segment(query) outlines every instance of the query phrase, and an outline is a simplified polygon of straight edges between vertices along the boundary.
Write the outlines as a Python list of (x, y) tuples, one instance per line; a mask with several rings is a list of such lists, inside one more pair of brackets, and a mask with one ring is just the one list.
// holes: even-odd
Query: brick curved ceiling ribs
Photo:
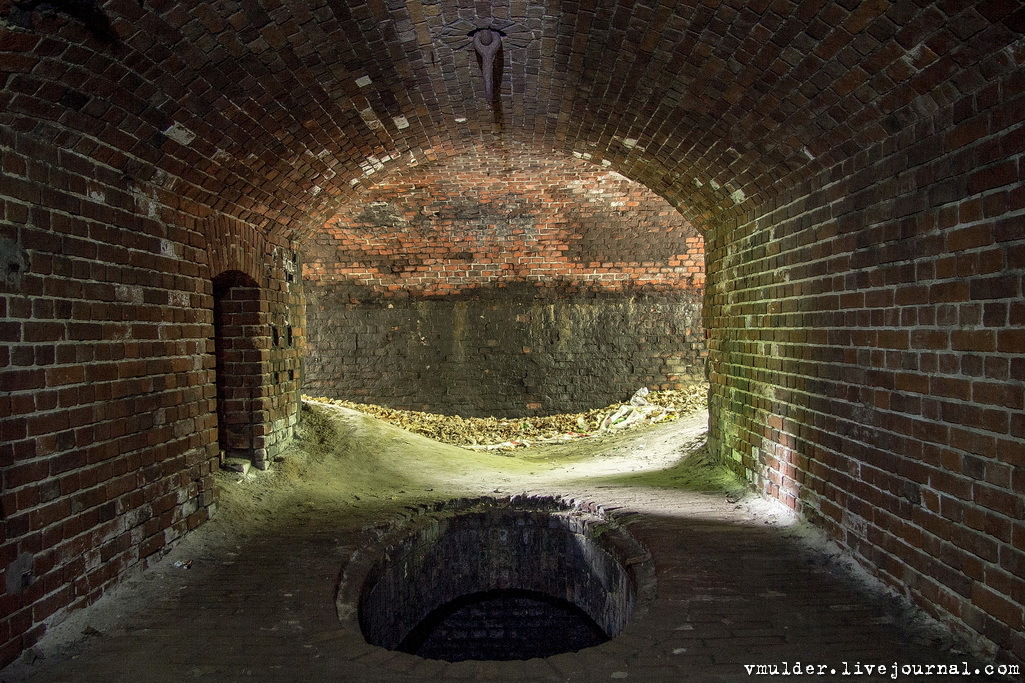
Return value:
[[(575, 155), (607, 166), (665, 196), (697, 225), (752, 207), (984, 85), (986, 73), (1023, 59), (1015, 31), (1001, 23), (1008, 3), (939, 3), (922, 7), (908, 0), (808, 0), (640, 1), (513, 0), (483, 16), (471, 0), (346, 1), (340, 0), (148, 0), (145, 4), (120, 0), (104, 4), (120, 43), (113, 49), (97, 40), (75, 57), (89, 66), (81, 78), (90, 98), (103, 98), (107, 108), (84, 106), (74, 116), (90, 114), (155, 144), (134, 146), (123, 165), (132, 166), (132, 156), (155, 161), (174, 181), (175, 192), (291, 236), (307, 236), (387, 169), (456, 154), (477, 144), (523, 144), (543, 154)], [(483, 103), (483, 85), (468, 33), (486, 25), (505, 32), (498, 106), (493, 112)]]

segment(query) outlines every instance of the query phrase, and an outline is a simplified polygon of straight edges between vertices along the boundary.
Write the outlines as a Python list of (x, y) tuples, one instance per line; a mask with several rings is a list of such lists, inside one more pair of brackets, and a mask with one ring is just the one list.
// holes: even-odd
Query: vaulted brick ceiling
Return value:
[[(121, 0), (104, 5), (121, 44), (112, 46), (93, 36), (82, 49), (53, 42), (56, 53), (42, 69), (72, 69), (84, 61), (81, 94), (32, 92), (32, 75), (19, 75), (11, 90), (64, 107), (59, 126), (33, 125), (77, 149), (85, 145), (80, 137), (67, 137), (65, 125), (122, 148), (109, 154), (113, 166), (133, 172), (123, 150), (156, 162), (178, 180), (162, 187), (295, 237), (317, 229), (346, 201), (394, 167), (459, 153), (476, 145), (525, 145), (540, 154), (575, 155), (612, 168), (664, 195), (698, 226), (726, 212), (757, 207), (785, 189), (969, 93), (983, 90), (989, 77), (1020, 62), (1022, 12), (1016, 2), (929, 2), (908, 0), (704, 0), (590, 0), (478, 2), (467, 0), (372, 0), (363, 3), (338, 0)], [(469, 33), (487, 26), (505, 33), (496, 107), (489, 107)], [(17, 125), (17, 105), (6, 120)], [(94, 119), (111, 128), (103, 135)]]

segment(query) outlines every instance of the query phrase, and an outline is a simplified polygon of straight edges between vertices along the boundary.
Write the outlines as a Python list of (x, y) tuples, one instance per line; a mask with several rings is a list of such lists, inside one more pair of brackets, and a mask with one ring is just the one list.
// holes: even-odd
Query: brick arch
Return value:
[(222, 215), (206, 219), (204, 229), (207, 245), (208, 268), (213, 280), (229, 272), (233, 272), (248, 278), (257, 286), (267, 286), (268, 276), (265, 260), (267, 250), (267, 240), (263, 232), (252, 225), (228, 216)]
[(310, 281), (346, 281), (382, 295), (398, 291), (419, 296), (436, 296), (513, 282), (529, 282), (539, 286), (581, 288), (596, 291), (700, 291), (704, 285), (703, 237), (677, 208), (644, 186), (590, 160), (509, 144), (498, 149), (476, 144), (416, 166), (395, 167), (367, 181), (367, 186), (304, 242), (304, 276)]
[(705, 272), (702, 235), (665, 199), (605, 166), (582, 159), (508, 143), (497, 149), (480, 144), (417, 166), (390, 169), (307, 240), (304, 270), (309, 328), (304, 390), (310, 394), (461, 415), (514, 415), (576, 412), (624, 400), (641, 387), (680, 390), (703, 377), (705, 352), (700, 314)]
[[(1015, 15), (1005, 3), (912, 6), (882, 2), (801, 4), (786, 2), (752, 6), (601, 2), (592, 7), (547, 0), (520, 17), (517, 4), (490, 8), (490, 19), (515, 25), (494, 111), (484, 104), (474, 58), (462, 36), (475, 25), (477, 7), (460, 1), (423, 14), (404, 4), (381, 10), (377, 22), (361, 22), (363, 8), (320, 0), (298, 7), (253, 3), (225, 6), (225, 17), (205, 3), (109, 4), (103, 9), (117, 39), (114, 45), (99, 39), (71, 18), (19, 28), (6, 44), (13, 84), (4, 122), (55, 141), (74, 155), (95, 159), (131, 179), (150, 181), (155, 167), (175, 180), (176, 191), (196, 202), (282, 235), (316, 229), (379, 165), (400, 160), (427, 160), (445, 145), (460, 148), (472, 140), (515, 141), (568, 154), (586, 154), (667, 197), (699, 224), (747, 213), (944, 107), (1014, 66)], [(394, 42), (396, 25), (419, 36)], [(75, 45), (66, 59), (62, 45)]]

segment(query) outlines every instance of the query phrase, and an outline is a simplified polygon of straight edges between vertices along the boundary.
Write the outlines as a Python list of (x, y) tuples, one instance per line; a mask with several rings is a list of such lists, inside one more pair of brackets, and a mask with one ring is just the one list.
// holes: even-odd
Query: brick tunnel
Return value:
[(2, 473), (0, 664), (10, 663), (57, 624), (162, 558), (217, 510), (214, 480), (223, 453), (243, 456), (265, 469), (287, 449), (300, 420), (301, 392), (463, 415), (541, 415), (605, 405), (643, 386), (670, 388), (708, 379), (708, 450), (757, 492), (812, 522), (869, 574), (898, 591), (982, 652), (1010, 664), (1025, 660), (1025, 185), (1024, 9), (1004, 0), (687, 0), (591, 1), (89, 0), (75, 2), (0, 0), (0, 466)]

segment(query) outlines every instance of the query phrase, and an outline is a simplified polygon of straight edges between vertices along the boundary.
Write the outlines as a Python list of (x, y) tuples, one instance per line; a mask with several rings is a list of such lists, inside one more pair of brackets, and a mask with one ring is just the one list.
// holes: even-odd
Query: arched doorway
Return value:
[(261, 291), (255, 280), (240, 271), (232, 270), (221, 273), (213, 279), (218, 442), (222, 458), (236, 457), (250, 459), (255, 466), (262, 469), (266, 467), (266, 461), (257, 448), (255, 427), (257, 422), (254, 410), (261, 393), (262, 361), (262, 347), (266, 334), (265, 315), (261, 308)]

